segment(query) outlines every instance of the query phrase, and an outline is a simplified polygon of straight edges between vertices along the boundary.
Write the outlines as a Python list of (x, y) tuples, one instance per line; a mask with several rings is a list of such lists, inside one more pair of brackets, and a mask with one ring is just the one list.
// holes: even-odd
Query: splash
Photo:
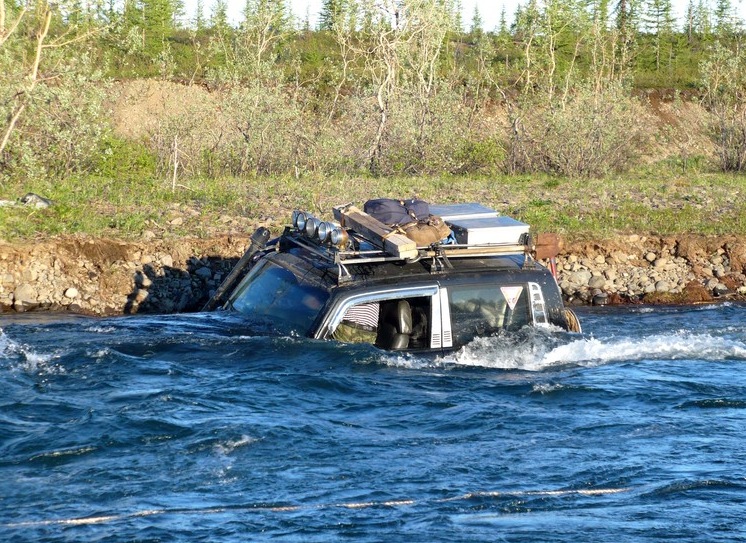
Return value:
[(17, 369), (29, 373), (56, 374), (62, 374), (66, 371), (60, 366), (49, 363), (58, 357), (56, 353), (47, 354), (37, 353), (30, 348), (15, 341), (8, 337), (2, 329), (0, 329), (0, 361), (8, 361), (10, 369)]
[(4, 332), (2, 328), (0, 328), (0, 359), (8, 358), (8, 354), (11, 347), (11, 341)]
[(697, 334), (689, 332), (673, 332), (675, 333), (656, 334), (640, 338), (630, 337), (606, 340), (591, 338), (579, 340), (554, 348), (542, 359), (545, 365), (568, 364), (606, 363), (622, 361), (655, 360), (682, 360), (686, 359), (707, 360), (746, 360), (746, 344), (740, 341), (728, 339), (707, 334)]
[(621, 362), (648, 360), (729, 360), (746, 361), (746, 342), (708, 334), (685, 332), (658, 333), (645, 337), (598, 338), (588, 337), (568, 340), (568, 335), (554, 336), (536, 332), (525, 334), (507, 335), (477, 339), (455, 354), (454, 363), (460, 365), (527, 371), (542, 371), (558, 367), (575, 366), (590, 366)]

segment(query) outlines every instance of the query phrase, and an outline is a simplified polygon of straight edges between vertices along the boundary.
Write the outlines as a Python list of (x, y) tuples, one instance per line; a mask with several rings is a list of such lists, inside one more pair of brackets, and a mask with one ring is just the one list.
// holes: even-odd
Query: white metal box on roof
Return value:
[(522, 244), (524, 234), (528, 234), (530, 226), (507, 216), (501, 216), (494, 210), (480, 204), (473, 203), (471, 204), (431, 205), (430, 210), (432, 214), (440, 216), (451, 228), (459, 244), (474, 245), (501, 244)]
[(446, 204), (444, 205), (430, 204), (430, 213), (440, 217), (447, 222), (457, 218), (464, 219), (496, 217), (500, 214), (496, 211), (478, 203), (466, 203), (462, 204)]

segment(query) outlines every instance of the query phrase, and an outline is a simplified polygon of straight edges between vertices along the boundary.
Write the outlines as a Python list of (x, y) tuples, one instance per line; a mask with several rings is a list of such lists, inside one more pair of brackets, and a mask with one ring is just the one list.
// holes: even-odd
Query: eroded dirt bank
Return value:
[[(69, 311), (98, 315), (128, 314), (142, 312), (168, 313), (199, 310), (241, 256), (248, 244), (248, 236), (223, 236), (209, 239), (189, 238), (135, 242), (79, 237), (61, 238), (43, 242), (16, 244), (0, 242), (0, 310), (5, 311)], [(558, 261), (558, 279), (568, 304), (611, 303), (696, 303), (718, 299), (746, 300), (746, 238), (733, 236), (719, 237), (690, 236), (668, 237), (649, 237), (630, 235), (613, 240), (565, 243)]]

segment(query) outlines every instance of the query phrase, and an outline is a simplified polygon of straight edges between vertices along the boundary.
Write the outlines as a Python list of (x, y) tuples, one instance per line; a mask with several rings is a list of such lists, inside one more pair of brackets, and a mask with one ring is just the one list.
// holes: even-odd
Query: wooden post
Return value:
[(382, 223), (354, 206), (344, 208), (334, 208), (334, 215), (343, 227), (349, 227), (360, 234), (390, 255), (404, 259), (416, 258), (418, 254), (416, 243), (403, 234), (398, 233), (392, 228)]
[(176, 183), (177, 179), (178, 161), (178, 135), (174, 135), (173, 156), (173, 165), (172, 188), (172, 193), (175, 192)]

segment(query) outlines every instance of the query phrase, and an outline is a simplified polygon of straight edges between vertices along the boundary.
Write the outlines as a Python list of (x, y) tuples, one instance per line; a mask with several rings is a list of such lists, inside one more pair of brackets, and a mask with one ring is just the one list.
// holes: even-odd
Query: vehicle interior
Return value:
[(388, 300), (381, 302), (380, 318), (376, 342), (376, 346), (389, 350), (400, 350), (424, 348), (428, 348), (430, 297), (417, 297), (408, 299)]

